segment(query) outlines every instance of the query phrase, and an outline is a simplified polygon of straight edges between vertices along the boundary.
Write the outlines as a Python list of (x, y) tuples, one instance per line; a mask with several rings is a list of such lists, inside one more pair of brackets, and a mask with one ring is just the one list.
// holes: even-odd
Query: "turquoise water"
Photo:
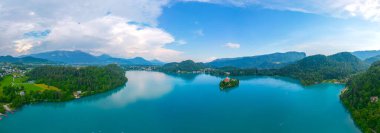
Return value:
[(171, 75), (155, 72), (132, 71), (126, 73), (129, 80), (125, 86), (115, 90), (98, 95), (63, 103), (45, 103), (26, 106), (20, 110), (0, 121), (0, 133), (62, 133), (69, 132), (92, 133), (136, 133), (144, 132), (165, 133), (193, 132), (197, 133), (208, 132), (252, 132), (259, 133), (263, 132), (278, 133), (323, 133), (349, 133), (360, 132), (354, 125), (352, 120), (340, 102), (338, 97), (339, 91), (345, 86), (330, 84), (321, 84), (308, 87), (303, 87), (293, 80), (267, 77), (238, 77), (241, 81), (239, 87), (228, 91), (219, 91), (218, 84), (221, 78), (205, 75)]

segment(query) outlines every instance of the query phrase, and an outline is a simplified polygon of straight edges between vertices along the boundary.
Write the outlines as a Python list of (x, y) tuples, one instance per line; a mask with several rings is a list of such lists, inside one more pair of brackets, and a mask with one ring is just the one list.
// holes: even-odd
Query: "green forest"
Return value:
[(30, 79), (35, 81), (37, 83), (43, 83), (48, 85), (57, 87), (64, 92), (68, 92), (70, 93), (76, 91), (81, 91), (90, 94), (101, 92), (111, 89), (115, 88), (124, 84), (127, 80), (124, 70), (116, 65), (107, 65), (109, 66), (101, 67), (91, 66), (79, 68), (74, 67), (56, 66), (46, 66), (38, 67), (29, 72), (27, 75)]
[[(105, 66), (94, 66), (82, 67), (60, 66), (43, 66), (37, 67), (28, 72), (23, 78), (29, 82), (33, 82), (33, 84), (29, 83), (26, 81), (22, 80), (22, 83), (16, 82), (19, 78), (14, 78), (12, 82), (4, 82), (2, 86), (2, 95), (0, 95), (0, 103), (10, 103), (11, 108), (18, 108), (25, 104), (38, 102), (49, 101), (53, 102), (64, 101), (74, 99), (73, 93), (78, 92), (82, 92), (77, 95), (84, 96), (90, 95), (106, 91), (124, 85), (127, 81), (124, 70), (116, 65), (109, 65)], [(8, 77), (9, 81), (12, 78)]]
[(364, 71), (368, 68), (367, 64), (348, 52), (344, 52), (329, 56), (319, 55), (310, 56), (303, 59), (295, 63), (285, 67), (277, 70), (276, 75), (287, 76), (295, 78), (300, 80), (302, 84), (307, 85), (317, 84), (325, 81), (329, 81), (333, 80), (342, 82), (346, 82), (350, 76), (359, 72)]
[(380, 130), (380, 104), (378, 98), (380, 95), (380, 62), (376, 62), (365, 72), (354, 76), (348, 81), (346, 89), (342, 91), (341, 98), (344, 105), (348, 108), (352, 115), (354, 119), (356, 124), (361, 128), (363, 132), (367, 132), (369, 133), (374, 131), (379, 132)]

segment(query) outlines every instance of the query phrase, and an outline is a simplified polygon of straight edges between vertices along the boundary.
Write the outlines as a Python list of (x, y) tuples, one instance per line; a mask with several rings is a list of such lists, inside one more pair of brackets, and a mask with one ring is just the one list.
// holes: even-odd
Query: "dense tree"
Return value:
[(5, 113), (6, 111), (4, 107), (3, 109), (3, 105), (5, 105), (0, 103), (0, 113)]
[(3, 94), (0, 98), (0, 103), (11, 103), (11, 108), (16, 108), (20, 107), (25, 104), (38, 102), (45, 101), (62, 101), (69, 100), (74, 98), (73, 93), (79, 91), (80, 91), (82, 96), (90, 95), (113, 89), (124, 84), (127, 80), (125, 73), (123, 69), (116, 65), (106, 65), (108, 66), (100, 67), (93, 66), (89, 67), (79, 67), (57, 66), (43, 66), (35, 68), (28, 73), (29, 80), (33, 80), (37, 83), (46, 84), (50, 86), (54, 86), (59, 88), (59, 90), (53, 90), (47, 89), (35, 91), (32, 90), (28, 91), (25, 90), (24, 86), (3, 86), (2, 90)]
[(160, 68), (159, 69), (160, 71), (169, 72), (188, 72), (199, 71), (207, 67), (206, 66), (206, 65), (202, 63), (195, 63), (194, 61), (190, 60), (186, 60), (179, 63), (174, 62), (172, 63), (168, 63), (164, 65)]
[(85, 67), (77, 67), (55, 66), (44, 66), (36, 68), (29, 72), (27, 75), (31, 80), (35, 80), (36, 83), (41, 83), (46, 84), (50, 86), (54, 86), (67, 93), (71, 93), (75, 91), (79, 91), (86, 92), (86, 95), (105, 91), (111, 89), (115, 88), (124, 84), (127, 80), (124, 70), (116, 65), (106, 65), (108, 66), (100, 67), (93, 66)]
[(328, 80), (339, 80), (343, 81), (348, 79), (351, 75), (364, 70), (368, 68), (368, 65), (356, 57), (351, 54), (347, 52), (343, 52), (329, 56), (320, 55), (310, 56), (303, 59), (299, 61), (294, 64), (288, 66), (281, 69), (276, 72), (277, 75), (290, 76), (299, 79), (303, 84), (308, 85), (322, 82)]
[(238, 86), (239, 84), (239, 80), (235, 79), (229, 79), (231, 80), (227, 81), (224, 80), (220, 82), (219, 87), (222, 89), (232, 88)]
[(356, 124), (365, 132), (374, 132), (372, 131), (380, 132), (380, 102), (377, 100), (380, 95), (380, 62), (376, 62), (365, 72), (354, 76), (349, 80), (347, 84), (347, 88), (342, 92), (341, 97), (343, 104), (348, 108), (351, 113)]

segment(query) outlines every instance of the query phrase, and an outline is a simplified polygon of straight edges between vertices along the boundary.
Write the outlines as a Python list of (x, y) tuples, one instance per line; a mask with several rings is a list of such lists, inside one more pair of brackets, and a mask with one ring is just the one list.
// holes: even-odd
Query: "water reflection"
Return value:
[[(127, 71), (126, 74), (129, 80), (126, 85), (103, 93), (92, 96), (86, 97), (68, 102), (51, 103), (37, 104), (40, 106), (47, 106), (55, 108), (64, 108), (68, 104), (82, 104), (87, 103), (97, 107), (106, 108), (118, 107), (122, 107), (140, 100), (147, 100), (159, 98), (164, 95), (172, 91), (176, 79), (180, 78), (186, 82), (192, 82), (200, 75), (196, 74), (170, 74), (158, 72), (132, 71)], [(275, 78), (271, 77), (247, 76), (239, 76), (233, 77), (242, 81), (241, 85), (247, 84), (264, 85), (278, 86), (278, 88), (282, 88), (295, 91), (301, 90), (304, 88), (298, 84), (296, 80), (288, 78), (278, 77)], [(234, 88), (224, 89), (220, 89), (221, 92), (225, 92), (227, 93), (231, 91), (240, 88), (235, 86)]]
[(220, 91), (223, 92), (227, 93), (239, 87), (237, 86), (238, 87), (227, 88), (221, 89), (223, 88), (219, 88)]
[(133, 71), (128, 71), (126, 74), (129, 79), (129, 80), (125, 88), (122, 89), (116, 93), (112, 95), (106, 99), (100, 101), (95, 105), (101, 105), (104, 107), (118, 107), (125, 106), (131, 103), (133, 103), (140, 100), (146, 100), (159, 98), (164, 95), (170, 92), (173, 88), (174, 83), (172, 79), (163, 73), (155, 72)]
[(64, 108), (69, 104), (88, 104), (99, 107), (103, 108), (122, 107), (140, 100), (146, 100), (158, 98), (170, 92), (173, 88), (174, 82), (173, 84), (173, 79), (163, 73), (157, 72), (132, 71), (127, 71), (126, 74), (129, 80), (126, 85), (103, 93), (74, 100), (70, 102), (66, 102), (48, 103), (39, 104), (36, 106), (43, 106), (57, 108)]
[(191, 82), (195, 80), (197, 76), (201, 75), (199, 74), (185, 74), (171, 73), (165, 73), (165, 74), (175, 78), (179, 78), (187, 82)]
[(25, 106), (25, 107), (32, 106), (40, 106), (44, 107), (59, 108), (65, 108), (67, 104), (79, 104), (95, 102), (100, 100), (105, 99), (110, 96), (118, 92), (124, 88), (125, 88), (125, 86), (114, 89), (103, 93), (90, 96), (79, 98), (81, 99), (76, 99), (69, 102), (49, 102), (37, 103)]
[(304, 89), (304, 86), (300, 85), (302, 84), (298, 84), (295, 82), (289, 82), (289, 80), (282, 78), (277, 78), (265, 77), (261, 77), (263, 78), (259, 78), (245, 82), (244, 81), (239, 84), (247, 84), (263, 86), (267, 86), (269, 85), (275, 88), (279, 88), (292, 91), (300, 91)]

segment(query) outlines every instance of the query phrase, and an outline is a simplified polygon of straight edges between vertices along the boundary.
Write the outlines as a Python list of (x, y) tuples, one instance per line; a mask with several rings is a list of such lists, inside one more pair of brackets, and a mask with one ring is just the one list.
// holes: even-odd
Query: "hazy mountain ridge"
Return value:
[(380, 55), (379, 55), (365, 59), (365, 63), (366, 62), (370, 64), (371, 64), (375, 62), (380, 61)]
[(280, 68), (294, 62), (302, 59), (306, 57), (306, 54), (303, 52), (288, 52), (284, 53), (275, 53), (263, 55), (251, 56), (244, 57), (230, 58), (225, 58), (217, 59), (211, 62), (207, 63), (209, 65), (215, 67), (231, 67), (244, 68), (248, 68), (267, 69)]
[(52, 51), (34, 54), (28, 55), (33, 57), (38, 58), (44, 59), (56, 62), (59, 62), (71, 64), (110, 64), (114, 63), (126, 65), (162, 65), (163, 63), (159, 61), (155, 60), (151, 62), (141, 57), (137, 57), (129, 59), (120, 58), (116, 58), (105, 54), (99, 56), (95, 56), (88, 53), (81, 51), (78, 50), (74, 51)]
[(364, 51), (355, 51), (350, 53), (354, 55), (357, 57), (362, 60), (366, 60), (366, 59), (380, 55), (380, 50), (368, 50)]
[(18, 57), (14, 57), (7, 55), (9, 56), (0, 56), (0, 62), (16, 63), (35, 63), (39, 64), (42, 63), (40, 64), (47, 63), (49, 64), (54, 63), (48, 60), (38, 58), (30, 57), (31, 56), (22, 57), (16, 58)]

